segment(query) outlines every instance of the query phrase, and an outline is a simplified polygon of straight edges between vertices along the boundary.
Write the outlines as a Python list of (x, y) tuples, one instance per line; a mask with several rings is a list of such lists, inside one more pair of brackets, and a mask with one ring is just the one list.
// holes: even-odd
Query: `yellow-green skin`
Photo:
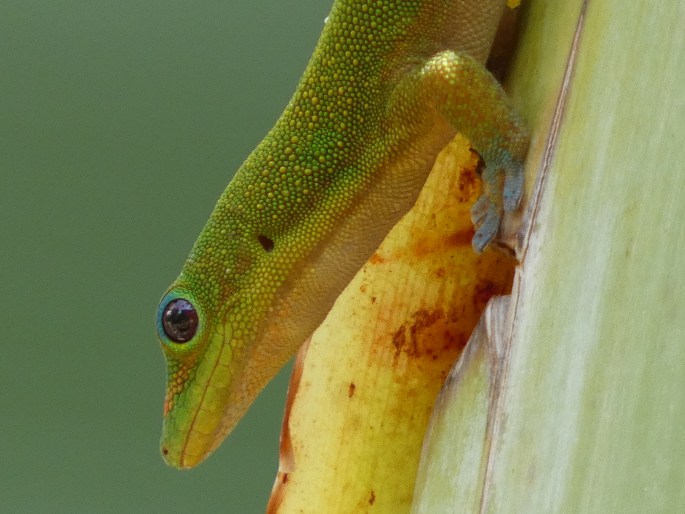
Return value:
[(465, 134), (485, 161), (485, 193), (474, 208), (474, 248), (480, 252), (497, 233), (502, 211), (516, 209), (520, 196), (527, 139), (522, 124), (497, 84), (483, 66), (505, 4), (504, 0), (435, 0), (429, 1), (336, 0), (311, 60), (294, 95), (278, 122), (244, 163), (219, 200), (179, 276), (160, 303), (160, 313), (173, 298), (185, 298), (193, 304), (199, 315), (199, 328), (189, 343), (173, 343), (161, 329), (157, 329), (168, 364), (168, 381), (161, 448), (167, 463), (178, 468), (192, 467), (206, 457), (233, 428), (259, 392), (322, 321), (339, 293), (402, 215), (411, 208), (440, 149), (459, 131)]

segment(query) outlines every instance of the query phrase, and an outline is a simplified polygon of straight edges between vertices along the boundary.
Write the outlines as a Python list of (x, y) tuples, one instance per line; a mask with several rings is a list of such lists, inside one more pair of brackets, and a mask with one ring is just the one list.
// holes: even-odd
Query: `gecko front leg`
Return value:
[(500, 85), (481, 63), (467, 54), (453, 51), (444, 51), (437, 54), (409, 74), (398, 84), (394, 99), (405, 99), (412, 98), (418, 108), (432, 110), (447, 121), (454, 130), (466, 136), (486, 164), (482, 176), (484, 192), (472, 208), (471, 216), (476, 230), (472, 242), (475, 251), (481, 253), (498, 233), (503, 213), (516, 210), (520, 202), (523, 186), (523, 167), (528, 145), (528, 134), (521, 119), (514, 109)]

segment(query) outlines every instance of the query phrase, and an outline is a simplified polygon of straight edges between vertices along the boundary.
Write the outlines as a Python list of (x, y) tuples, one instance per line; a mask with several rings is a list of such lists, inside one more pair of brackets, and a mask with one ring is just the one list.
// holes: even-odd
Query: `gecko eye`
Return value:
[(182, 298), (176, 298), (168, 303), (164, 309), (162, 315), (162, 325), (165, 335), (172, 341), (178, 343), (185, 343), (191, 340), (195, 334), (198, 327), (199, 321), (197, 312), (193, 305), (187, 300)]

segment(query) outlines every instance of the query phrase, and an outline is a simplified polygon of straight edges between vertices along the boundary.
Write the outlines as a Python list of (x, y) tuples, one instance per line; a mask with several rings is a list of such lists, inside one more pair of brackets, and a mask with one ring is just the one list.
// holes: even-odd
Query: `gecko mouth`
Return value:
[[(170, 400), (168, 411), (164, 417), (161, 446), (162, 456), (168, 465), (181, 469), (193, 468), (213, 452), (233, 429), (271, 377), (275, 375), (296, 349), (285, 341), (281, 316), (264, 319), (257, 330), (257, 334), (247, 338), (238, 333), (235, 339), (232, 325), (225, 320), (211, 327), (203, 353), (194, 359), (195, 368), (189, 375), (181, 393)], [(167, 388), (178, 387), (177, 377), (170, 375)]]
[[(162, 432), (161, 453), (167, 464), (180, 469), (192, 468), (201, 462), (218, 444), (224, 412), (231, 396), (231, 381), (225, 353), (231, 353), (230, 344), (224, 340), (223, 334), (214, 333), (200, 366), (189, 380), (185, 391), (177, 397), (174, 403), (169, 398), (165, 403), (165, 413)], [(174, 377), (170, 376), (168, 387), (173, 387)], [(214, 358), (208, 359), (210, 352), (215, 353)]]
[(209, 455), (216, 445), (217, 437), (220, 427), (220, 421), (211, 413), (203, 409), (203, 405), (201, 403), (194, 413), (188, 413), (188, 416), (183, 416), (184, 420), (175, 420), (172, 413), (170, 420), (165, 419), (161, 444), (161, 452), (166, 464), (179, 469), (188, 469), (196, 466)]
[(173, 420), (165, 421), (163, 431), (163, 435), (161, 443), (161, 452), (165, 461), (169, 466), (180, 469), (188, 469), (196, 466), (210, 453), (215, 439), (212, 434), (216, 431), (213, 430), (207, 433), (201, 432), (194, 427), (193, 423), (201, 417), (200, 421), (205, 427), (210, 423), (204, 418), (208, 417), (206, 412), (202, 412), (200, 407), (195, 414), (190, 416), (192, 421), (188, 428), (177, 430), (173, 430), (172, 426)]

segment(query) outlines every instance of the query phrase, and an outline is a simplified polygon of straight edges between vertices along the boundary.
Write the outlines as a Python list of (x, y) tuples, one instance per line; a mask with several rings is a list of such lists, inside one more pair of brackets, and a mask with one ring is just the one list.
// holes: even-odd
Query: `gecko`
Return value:
[(503, 89), (484, 67), (506, 0), (335, 0), (311, 59), (292, 97), (278, 121), (240, 167), (218, 201), (178, 276), (162, 297), (156, 316), (157, 334), (167, 363), (167, 384), (164, 404), (161, 450), (166, 463), (177, 468), (192, 468), (210, 454), (229, 434), (261, 390), (322, 322), (337, 297), (395, 224), (412, 207), (440, 150), (459, 132), (466, 136), (485, 164), (482, 172), (483, 192), (470, 211), (474, 226), (473, 249), (480, 253), (495, 239), (504, 212), (517, 210), (522, 194), (524, 161), (529, 143), (526, 128)]

